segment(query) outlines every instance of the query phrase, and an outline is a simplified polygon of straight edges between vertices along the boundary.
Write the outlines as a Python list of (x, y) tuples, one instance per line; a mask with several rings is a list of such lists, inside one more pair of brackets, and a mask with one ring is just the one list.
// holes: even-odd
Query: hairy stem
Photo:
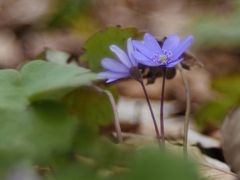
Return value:
[(112, 94), (110, 91), (102, 89), (96, 86), (93, 87), (100, 92), (104, 93), (109, 99), (109, 100), (111, 104), (114, 116), (114, 125), (117, 137), (119, 143), (122, 143), (123, 141), (123, 139), (121, 129), (120, 122), (117, 110), (116, 103)]
[(164, 104), (164, 93), (165, 87), (166, 73), (166, 69), (167, 71), (166, 67), (163, 67), (163, 72), (162, 77), (163, 75), (162, 86), (161, 96), (160, 103), (160, 125), (161, 139), (163, 147), (165, 146), (165, 142), (164, 127), (164, 116), (163, 112)]
[(150, 101), (145, 87), (142, 79), (139, 81), (141, 85), (144, 92), (145, 97), (147, 101), (148, 106), (150, 111), (154, 126), (156, 134), (158, 140), (160, 141), (161, 139), (159, 131), (157, 124), (157, 122), (154, 115)]
[(186, 100), (186, 109), (185, 113), (184, 130), (184, 144), (183, 151), (186, 158), (188, 154), (187, 148), (188, 146), (188, 139), (189, 123), (189, 119), (191, 108), (191, 99), (189, 85), (186, 77), (183, 72), (183, 68), (182, 68), (181, 64), (179, 64), (177, 65), (179, 70), (181, 74), (182, 79), (184, 84)]

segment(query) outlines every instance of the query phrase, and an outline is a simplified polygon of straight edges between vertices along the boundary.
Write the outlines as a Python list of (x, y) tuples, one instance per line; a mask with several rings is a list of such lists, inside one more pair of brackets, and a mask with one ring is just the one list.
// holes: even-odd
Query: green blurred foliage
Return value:
[(165, 151), (160, 151), (158, 147), (154, 148), (145, 147), (136, 151), (130, 164), (131, 171), (125, 175), (122, 179), (127, 180), (131, 180), (135, 179), (140, 180), (144, 180), (148, 179), (155, 180), (161, 179), (172, 180), (200, 180), (200, 179), (196, 171), (195, 166), (182, 157), (179, 156)]
[(200, 179), (194, 164), (180, 156), (167, 151), (163, 151), (157, 147), (149, 147), (145, 146), (137, 149), (130, 148), (123, 144), (117, 146), (105, 139), (98, 139), (98, 143), (97, 141), (87, 148), (83, 150), (78, 150), (75, 161), (72, 159), (55, 159), (55, 162), (51, 164), (56, 175), (54, 176), (48, 173), (48, 179), (59, 179), (63, 180), (80, 178), (91, 179), (103, 179), (132, 180), (137, 179), (142, 180), (151, 179), (186, 180), (198, 180)]
[[(228, 1), (223, 1), (219, 4), (218, 1), (206, 1), (202, 3), (205, 4), (206, 9), (202, 9), (198, 10), (194, 17), (192, 26), (194, 34), (196, 38), (196, 43), (200, 49), (210, 49), (211, 56), (213, 56), (216, 49), (221, 49), (225, 52), (237, 52), (237, 50), (240, 46), (240, 0), (230, 0)], [(223, 77), (215, 78), (212, 83), (212, 87), (217, 93), (216, 98), (202, 105), (196, 114), (197, 123), (202, 130), (207, 127), (218, 128), (221, 124), (225, 117), (232, 108), (239, 105), (240, 93), (240, 78), (239, 73), (235, 75), (230, 75)], [(224, 59), (228, 60), (228, 56)], [(219, 68), (219, 72), (222, 70)]]
[(230, 97), (237, 98), (239, 98), (240, 96), (240, 75), (233, 75), (229, 76), (221, 77), (213, 81), (213, 88), (220, 92)]
[(58, 27), (64, 25), (68, 25), (75, 19), (80, 15), (84, 14), (88, 14), (92, 0), (56, 0), (54, 4), (55, 6), (54, 10), (55, 9), (49, 22), (49, 25), (54, 27)]
[(23, 91), (28, 95), (28, 99), (32, 101), (39, 99), (53, 99), (62, 97), (72, 90), (82, 85), (90, 85), (92, 81), (97, 80), (97, 75), (84, 68), (81, 68), (74, 65), (58, 65), (54, 63), (47, 63), (43, 61), (35, 61), (24, 66), (21, 70), (22, 75), (23, 79), (23, 83), (27, 88)]
[(20, 72), (13, 70), (1, 70), (0, 73), (1, 86), (0, 87), (1, 94), (0, 95), (0, 108), (20, 108), (25, 107), (32, 102), (37, 100), (50, 99), (57, 99), (62, 97), (73, 89), (82, 85), (86, 85), (90, 84), (93, 80), (97, 80), (97, 76), (86, 69), (77, 67), (72, 65), (67, 66), (65, 65), (60, 65), (52, 63), (48, 63), (40, 60), (34, 61), (27, 64), (21, 68)]
[(192, 29), (196, 38), (196, 43), (202, 48), (211, 48), (215, 47), (229, 49), (234, 48), (240, 46), (240, 31), (238, 30), (240, 27), (240, 5), (239, 0), (230, 0), (223, 2), (227, 5), (221, 7), (222, 11), (216, 9), (217, 4), (211, 8), (207, 8), (199, 12), (195, 18), (192, 25)]
[(51, 174), (46, 176), (46, 180), (83, 180), (97, 180), (101, 178), (99, 177), (95, 174), (94, 170), (87, 168), (76, 162), (69, 162), (63, 164), (56, 169), (54, 169), (56, 173), (55, 175)]
[(30, 62), (23, 66), (20, 71), (7, 69), (0, 71), (0, 78), (1, 82), (0, 91), (1, 91), (0, 98), (1, 99), (0, 106), (1, 117), (0, 118), (1, 125), (0, 136), (0, 155), (1, 159), (0, 168), (1, 178), (4, 174), (6, 169), (17, 162), (20, 162), (27, 159), (34, 162), (46, 161), (53, 153), (57, 153), (69, 151), (72, 145), (74, 136), (77, 129), (78, 118), (70, 113), (69, 112), (67, 107), (62, 100), (62, 97), (81, 86), (89, 85), (95, 80), (97, 80), (97, 76), (93, 73), (86, 69), (70, 65), (62, 65), (38, 60), (36, 61)]
[(97, 32), (86, 41), (83, 47), (85, 49), (85, 53), (82, 55), (80, 60), (85, 61), (87, 61), (91, 70), (96, 71), (100, 71), (101, 69), (101, 62), (102, 58), (107, 57), (111, 57), (116, 59), (116, 58), (112, 52), (110, 51), (109, 47), (112, 43), (124, 49), (126, 49), (126, 40), (130, 37), (139, 37), (140, 33), (134, 28), (126, 28), (110, 27), (102, 31)]
[(85, 122), (88, 125), (96, 126), (97, 125), (104, 125), (108, 124), (112, 121), (113, 117), (112, 108), (107, 96), (104, 94), (99, 92), (95, 89), (90, 87), (84, 87), (86, 88), (81, 88), (74, 91), (65, 96), (65, 102), (69, 108), (72, 113), (77, 115), (80, 120)]
[(41, 101), (25, 108), (26, 109), (0, 109), (1, 115), (0, 121), (1, 125), (0, 138), (0, 157), (4, 156), (9, 155), (9, 157), (18, 155), (22, 159), (28, 158), (41, 160), (47, 157), (53, 153), (59, 151), (66, 151), (70, 147), (72, 138), (76, 123), (76, 117), (73, 117), (67, 113), (66, 109), (60, 102)]
[(219, 93), (216, 98), (216, 99), (209, 102), (205, 104), (200, 108), (196, 114), (196, 119), (199, 126), (199, 127), (203, 128), (208, 126), (209, 125), (216, 127), (219, 127), (224, 118), (230, 110), (236, 106), (240, 105), (240, 76), (238, 75), (233, 75), (235, 76), (230, 76), (220, 77), (214, 80), (212, 85), (213, 89), (217, 91)]
[(236, 106), (236, 100), (231, 98), (226, 97), (224, 98), (220, 98), (216, 100), (211, 101), (203, 105), (200, 108), (197, 112), (195, 116), (196, 116), (196, 121), (198, 126), (202, 129), (209, 126), (213, 127), (218, 128), (221, 123), (228, 112), (235, 104)]
[(122, 144), (113, 144), (109, 139), (105, 138), (101, 137), (103, 138), (99, 138), (95, 141), (92, 141), (92, 142), (88, 144), (90, 145), (85, 147), (81, 146), (76, 146), (76, 151), (79, 156), (79, 161), (83, 163), (84, 161), (83, 157), (87, 157), (91, 159), (93, 163), (91, 164), (95, 169), (99, 170), (103, 169), (107, 169), (111, 171), (114, 171), (114, 167), (119, 167), (120, 170), (122, 168), (120, 167), (125, 167), (134, 151), (134, 149), (130, 147), (126, 146)]
[(101, 26), (94, 14), (93, 7), (92, 9), (93, 0), (55, 0), (55, 2), (53, 6), (53, 10), (48, 21), (47, 26), (51, 28), (59, 28), (64, 27), (71, 28), (78, 32), (79, 34), (83, 35), (87, 35), (87, 36), (93, 33), (98, 29), (101, 27)]
[(99, 134), (99, 127), (110, 124), (113, 120), (113, 114), (111, 105), (107, 96), (99, 92), (95, 89), (91, 87), (82, 87), (71, 92), (66, 96), (65, 96), (63, 100), (65, 103), (70, 113), (76, 115), (79, 120), (79, 126), (78, 131), (75, 136), (74, 143), (77, 148), (81, 148), (87, 145), (91, 145), (92, 141), (95, 141)]

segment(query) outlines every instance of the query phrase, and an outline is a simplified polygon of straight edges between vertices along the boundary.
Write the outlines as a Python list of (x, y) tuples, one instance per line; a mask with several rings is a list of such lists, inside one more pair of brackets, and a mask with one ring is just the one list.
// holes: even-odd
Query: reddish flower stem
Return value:
[(160, 124), (161, 140), (163, 148), (165, 145), (165, 141), (164, 128), (164, 115), (163, 113), (164, 109), (163, 111), (164, 105), (164, 93), (165, 87), (166, 73), (166, 69), (167, 71), (166, 67), (163, 67), (163, 71), (162, 78), (163, 76), (162, 83), (162, 89), (161, 93), (160, 106)]
[(159, 131), (157, 124), (157, 122), (154, 115), (151, 104), (149, 98), (149, 97), (146, 90), (145, 86), (142, 79), (139, 81), (141, 85), (144, 92), (145, 97), (147, 101), (148, 106), (150, 111), (154, 126), (157, 138), (161, 143), (161, 139)]

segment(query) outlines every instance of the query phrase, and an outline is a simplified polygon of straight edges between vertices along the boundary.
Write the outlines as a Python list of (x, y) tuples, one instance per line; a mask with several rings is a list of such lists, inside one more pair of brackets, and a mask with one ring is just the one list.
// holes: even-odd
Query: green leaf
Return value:
[(23, 66), (20, 72), (13, 70), (0, 70), (0, 79), (1, 83), (0, 90), (0, 108), (24, 108), (32, 102), (37, 100), (48, 99), (57, 99), (62, 97), (69, 92), (74, 89), (80, 86), (85, 85), (89, 85), (93, 81), (97, 79), (97, 75), (89, 71), (89, 70), (72, 65), (62, 65), (38, 60), (30, 62)]
[(23, 66), (20, 71), (14, 70), (0, 70), (0, 79), (1, 83), (0, 90), (0, 122), (1, 126), (0, 135), (0, 156), (3, 162), (17, 161), (19, 158), (24, 159), (25, 157), (42, 159), (40, 158), (49, 156), (51, 153), (59, 151), (64, 151), (72, 146), (73, 140), (73, 134), (75, 130), (75, 126), (78, 122), (76, 117), (71, 116), (61, 102), (63, 96), (64, 96), (71, 91), (81, 86), (90, 84), (97, 79), (96, 74), (90, 72), (89, 70), (72, 65), (62, 65), (38, 60), (30, 62)]
[(77, 115), (80, 121), (84, 123), (85, 125), (96, 126), (110, 124), (108, 123), (112, 122), (113, 116), (112, 108), (110, 102), (108, 98), (105, 94), (99, 92), (93, 88), (89, 87), (83, 87), (70, 93), (64, 98), (67, 105), (72, 113)]
[[(63, 96), (71, 90), (80, 86), (85, 85), (89, 85), (93, 81), (97, 79), (97, 75), (92, 73), (88, 70), (83, 68), (77, 67), (74, 65), (60, 65), (53, 63), (47, 63), (43, 61), (35, 61), (26, 65), (21, 69), (22, 79), (25, 84), (26, 88), (26, 93), (30, 99), (43, 98), (49, 94), (53, 95), (56, 93), (57, 97)], [(55, 97), (50, 97), (53, 98)]]
[(218, 91), (232, 97), (236, 97), (240, 98), (240, 75), (237, 75), (233, 76), (227, 76), (216, 79), (213, 82), (213, 88)]
[(27, 98), (26, 98), (24, 89), (22, 86), (21, 76), (20, 75), (18, 71), (12, 70), (0, 70), (0, 83), (1, 81), (0, 90), (0, 108), (9, 108), (7, 109), (21, 108), (28, 105), (29, 103)]
[(43, 101), (32, 105), (28, 107), (24, 110), (14, 109), (15, 110), (9, 109), (0, 109), (1, 116), (0, 119), (1, 128), (0, 133), (0, 155), (1, 159), (6, 156), (10, 158), (15, 157), (19, 157), (22, 159), (29, 157), (39, 160), (48, 156), (55, 152), (60, 152), (68, 150), (72, 142), (73, 135), (77, 121), (74, 117), (68, 114), (65, 107), (60, 103), (47, 101)]
[(91, 87), (82, 87), (70, 93), (64, 97), (64, 101), (68, 108), (71, 113), (77, 116), (79, 121), (80, 125), (78, 132), (75, 137), (74, 143), (75, 149), (90, 149), (87, 147), (92, 147), (92, 143), (96, 140), (99, 134), (99, 126), (109, 125), (113, 120), (113, 114), (112, 107), (109, 100), (107, 95)]
[(82, 180), (98, 180), (103, 179), (97, 176), (95, 171), (76, 162), (64, 162), (66, 163), (62, 164), (55, 169), (54, 170), (55, 173), (47, 176), (46, 180)]
[(65, 157), (67, 156), (55, 156), (52, 160), (49, 165), (53, 168), (54, 174), (58, 177), (66, 177), (61, 179), (67, 179), (67, 176), (69, 176), (69, 179), (79, 178), (86, 179), (115, 179), (121, 174), (125, 173), (127, 169), (126, 166), (132, 158), (133, 149), (123, 144), (118, 144), (112, 143), (109, 139), (105, 138), (97, 138), (93, 141), (89, 142), (89, 144), (82, 145), (79, 149), (73, 149), (75, 159), (71, 156)]
[[(122, 173), (126, 171), (126, 168), (124, 168), (132, 157), (133, 150), (128, 146), (122, 144), (118, 144), (112, 143), (109, 139), (105, 138), (97, 138), (93, 141), (90, 141), (89, 144), (82, 145), (79, 149), (75, 148), (71, 151), (75, 153), (73, 157), (72, 154), (68, 154), (68, 156), (58, 155), (53, 155), (51, 160), (49, 164), (52, 168), (54, 172), (54, 176), (59, 177), (56, 179), (96, 179), (94, 178), (101, 179), (112, 179), (116, 176), (117, 177), (119, 173)], [(49, 172), (50, 177), (54, 179), (51, 175)]]
[(122, 179), (127, 180), (137, 179), (138, 180), (145, 180), (150, 178), (152, 180), (157, 180), (161, 179), (166, 180), (198, 180), (200, 179), (198, 175), (194, 165), (182, 157), (176, 155), (168, 152), (164, 152), (159, 149), (159, 147), (155, 148), (149, 148), (144, 147), (144, 148), (139, 149), (135, 155), (133, 160), (130, 163), (130, 168), (129, 173), (125, 175)]
[(239, 74), (234, 76), (227, 76), (218, 78), (214, 80), (212, 85), (214, 90), (215, 90), (220, 93), (217, 98), (217, 99), (206, 103), (200, 107), (196, 114), (195, 115), (197, 122), (197, 124), (200, 128), (205, 129), (203, 128), (209, 125), (212, 127), (218, 128), (221, 123), (229, 110), (235, 106), (239, 104), (240, 96), (240, 78)]
[(111, 44), (115, 44), (124, 49), (125, 49), (126, 40), (130, 37), (134, 37), (139, 36), (137, 29), (133, 28), (126, 28), (110, 27), (103, 31), (98, 32), (88, 39), (84, 45), (84, 49), (86, 50), (85, 54), (81, 57), (81, 60), (89, 62), (89, 66), (93, 71), (97, 71), (101, 70), (101, 66), (100, 63), (103, 57), (111, 57), (115, 58), (116, 57), (112, 55), (114, 54), (108, 49)]
[(57, 3), (55, 5), (56, 8), (55, 8), (51, 18), (49, 21), (49, 26), (52, 27), (67, 26), (65, 25), (69, 26), (73, 20), (74, 19), (75, 19), (83, 14), (85, 14), (89, 12), (91, 3), (91, 0), (60, 0), (62, 1), (57, 1)]
[(79, 157), (79, 161), (84, 164), (84, 157), (91, 159), (95, 168), (102, 169), (110, 169), (115, 166), (121, 166), (119, 167), (126, 166), (128, 163), (130, 158), (134, 151), (127, 146), (121, 144), (117, 145), (112, 142), (108, 139), (104, 138), (97, 138), (93, 141), (92, 141), (86, 146), (77, 147), (76, 151)]
[(218, 128), (221, 123), (229, 110), (235, 105), (236, 105), (237, 99), (227, 97), (225, 98), (221, 98), (217, 100), (213, 101), (211, 101), (205, 104), (199, 109), (195, 115), (197, 124), (200, 128), (203, 128), (207, 126), (207, 125), (211, 125), (213, 127)]
[[(196, 43), (202, 48), (212, 48), (216, 47), (225, 49), (228, 48), (228, 49), (233, 48), (239, 47), (240, 43), (240, 33), (238, 30), (240, 27), (240, 23), (239, 16), (240, 18), (240, 13), (239, 8), (237, 13), (232, 12), (232, 14), (228, 14), (227, 19), (225, 14), (219, 15), (219, 13), (215, 14), (211, 13), (213, 12), (208, 13), (204, 11), (204, 14), (200, 16), (197, 18), (192, 26), (193, 31), (196, 38)], [(223, 40), (224, 38), (224, 44), (223, 42), (222, 44)]]

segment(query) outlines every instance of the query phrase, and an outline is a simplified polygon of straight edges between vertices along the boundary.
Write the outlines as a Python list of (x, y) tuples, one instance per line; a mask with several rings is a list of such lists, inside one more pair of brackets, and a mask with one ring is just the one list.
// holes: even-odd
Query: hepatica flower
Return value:
[(182, 55), (189, 47), (192, 43), (194, 38), (192, 37), (194, 36), (189, 36), (185, 37), (181, 42), (180, 39), (177, 35), (169, 35), (164, 41), (162, 46), (160, 46), (160, 45), (156, 39), (150, 34), (149, 33), (145, 33), (143, 41), (133, 41), (133, 45), (135, 49), (133, 56), (137, 59), (139, 63), (149, 66), (164, 66), (168, 68), (174, 67), (175, 65), (179, 63), (183, 60)]
[(102, 66), (104, 67), (106, 71), (104, 72), (99, 73), (99, 76), (108, 80), (105, 82), (109, 83), (123, 78), (132, 77), (136, 79), (137, 79), (140, 74), (138, 71), (137, 66), (138, 64), (134, 57), (132, 56), (133, 50), (132, 41), (130, 37), (127, 42), (127, 53), (125, 52), (117, 46), (116, 45), (112, 45), (110, 46), (110, 50), (117, 56), (117, 60), (116, 60), (109, 58), (104, 58), (101, 62)]
[(127, 42), (127, 53), (126, 53), (116, 45), (112, 45), (110, 46), (110, 50), (115, 53), (118, 58), (118, 60), (110, 59), (112, 58), (104, 58), (101, 62), (102, 66), (107, 70), (104, 72), (98, 73), (100, 74), (98, 75), (108, 80), (105, 82), (109, 83), (117, 80), (123, 78), (131, 77), (139, 82), (142, 88), (146, 98), (147, 102), (152, 118), (157, 138), (160, 139), (160, 134), (158, 129), (156, 120), (154, 115), (146, 89), (140, 72), (138, 68), (138, 63), (134, 57), (133, 58), (133, 54), (134, 50), (131, 38), (129, 38)]

